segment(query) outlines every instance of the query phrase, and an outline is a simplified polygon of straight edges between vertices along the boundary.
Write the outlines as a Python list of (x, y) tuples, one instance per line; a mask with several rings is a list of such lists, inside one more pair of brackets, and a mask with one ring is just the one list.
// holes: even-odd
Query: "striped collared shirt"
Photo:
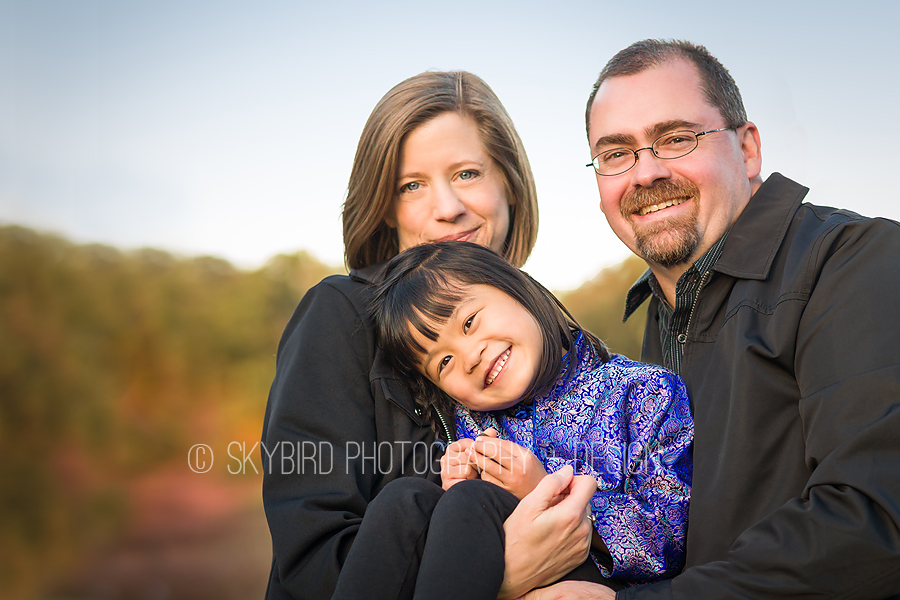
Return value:
[(676, 284), (676, 300), (674, 308), (670, 306), (656, 278), (649, 269), (640, 277), (630, 289), (626, 297), (626, 306), (623, 322), (653, 293), (659, 300), (659, 312), (661, 345), (665, 367), (680, 374), (681, 365), (688, 328), (698, 294), (711, 275), (711, 270), (719, 258), (728, 234), (727, 231), (717, 242), (682, 274)]

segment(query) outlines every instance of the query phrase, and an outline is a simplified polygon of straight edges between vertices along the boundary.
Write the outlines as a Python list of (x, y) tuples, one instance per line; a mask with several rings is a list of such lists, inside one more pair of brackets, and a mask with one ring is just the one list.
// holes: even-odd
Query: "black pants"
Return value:
[[(458, 483), (445, 492), (438, 486), (424, 479), (409, 477), (396, 480), (387, 485), (370, 504), (342, 570), (333, 600), (382, 599), (400, 599), (433, 600), (465, 598), (476, 600), (495, 600), (501, 585), (505, 567), (504, 554), (505, 538), (503, 524), (518, 504), (518, 499), (512, 494), (495, 485), (479, 480), (468, 480)], [(619, 586), (603, 577), (589, 556), (586, 562), (561, 579), (601, 582), (615, 589)]]

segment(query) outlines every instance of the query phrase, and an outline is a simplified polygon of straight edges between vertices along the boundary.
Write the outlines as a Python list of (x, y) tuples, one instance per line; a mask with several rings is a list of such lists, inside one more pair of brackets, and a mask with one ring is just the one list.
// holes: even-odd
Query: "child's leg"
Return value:
[(494, 600), (501, 586), (505, 567), (504, 556), (505, 535), (502, 524), (519, 503), (514, 495), (495, 485), (479, 480), (467, 480), (456, 484), (442, 496), (434, 511), (429, 529), (415, 590), (415, 598), (425, 600), (457, 599)]
[[(495, 485), (478, 480), (466, 480), (455, 485), (441, 497), (433, 513), (415, 591), (415, 600), (429, 600), (456, 599), (495, 600), (501, 585), (505, 567), (504, 554), (505, 538), (503, 524), (520, 502), (514, 495)], [(588, 581), (603, 584), (615, 590), (623, 588), (619, 582), (605, 578), (589, 555), (584, 563), (559, 580)]]
[(412, 598), (432, 511), (444, 492), (440, 487), (425, 479), (414, 477), (403, 477), (391, 482), (370, 502), (342, 569), (333, 599), (349, 600), (368, 599), (408, 599)]

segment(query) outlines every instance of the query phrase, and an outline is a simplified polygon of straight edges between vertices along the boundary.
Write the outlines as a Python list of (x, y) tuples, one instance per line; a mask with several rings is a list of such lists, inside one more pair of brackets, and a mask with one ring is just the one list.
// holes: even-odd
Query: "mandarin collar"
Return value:
[[(564, 354), (561, 361), (561, 369), (554, 387), (541, 398), (545, 400), (551, 401), (564, 395), (575, 385), (577, 385), (578, 375), (592, 368), (598, 357), (593, 347), (581, 331), (578, 331), (573, 344), (574, 348)], [(575, 370), (570, 370), (569, 354), (575, 351)]]

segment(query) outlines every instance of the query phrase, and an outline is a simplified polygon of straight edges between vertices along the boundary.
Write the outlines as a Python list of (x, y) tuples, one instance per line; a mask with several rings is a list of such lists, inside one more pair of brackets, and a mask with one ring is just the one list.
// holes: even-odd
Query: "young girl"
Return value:
[[(582, 572), (576, 578), (598, 580), (608, 576), (625, 584), (649, 581), (677, 573), (682, 566), (691, 477), (692, 421), (685, 387), (676, 375), (661, 368), (610, 355), (602, 341), (582, 329), (549, 291), (490, 250), (468, 242), (443, 242), (412, 247), (391, 260), (374, 292), (372, 308), (380, 344), (399, 372), (411, 380), (421, 404), (455, 405), (458, 440), (450, 445), (441, 463), (444, 494), (438, 501), (426, 536), (414, 597), (495, 597), (503, 576), (503, 519), (544, 477), (568, 465), (597, 482), (590, 504), (593, 525), (591, 556), (597, 577)], [(475, 560), (471, 553), (492, 547), (500, 560), (486, 569), (484, 555)], [(471, 512), (495, 511), (492, 518), (473, 520)], [(499, 485), (476, 488), (468, 479), (478, 479)], [(460, 504), (459, 496), (474, 496), (477, 501)]]

